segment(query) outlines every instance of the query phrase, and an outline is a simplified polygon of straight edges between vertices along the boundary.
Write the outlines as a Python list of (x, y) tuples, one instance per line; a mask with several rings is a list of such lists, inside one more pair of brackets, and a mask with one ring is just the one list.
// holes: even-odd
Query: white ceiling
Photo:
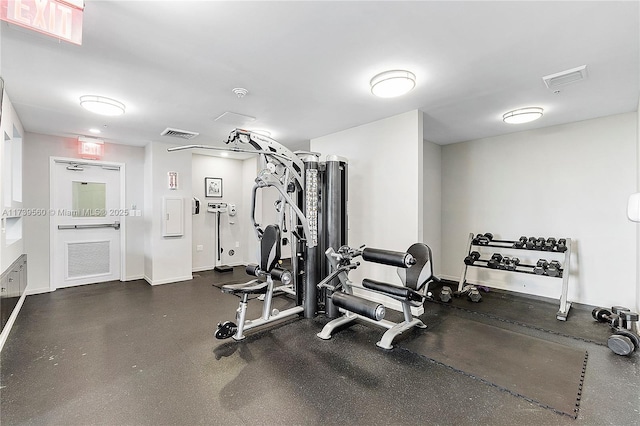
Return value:
[[(107, 141), (140, 146), (152, 141), (188, 142), (159, 135), (167, 126), (201, 133), (187, 143), (220, 145), (235, 126), (212, 121), (226, 111), (257, 117), (255, 122), (240, 127), (271, 130), (273, 138), (292, 148), (304, 147), (310, 139), (415, 109), (425, 112), (424, 138), (441, 145), (638, 110), (639, 89), (640, 14), (638, 1), (500, 2), (353, 2), (85, 1), (82, 47), (62, 42), (1, 22), (1, 72), (7, 91), (27, 131), (62, 136), (88, 135), (88, 128), (107, 126), (101, 136)], [(408, 69), (417, 75), (417, 88), (402, 98), (380, 99), (370, 94), (369, 79), (376, 74), (388, 69)], [(78, 98), (86, 93), (116, 98), (127, 105), (126, 115), (113, 118), (95, 115), (80, 108)], [(564, 87), (558, 95), (546, 88), (541, 77), (586, 64), (588, 68), (588, 79)], [(546, 115), (536, 122), (518, 126), (504, 124), (500, 118), (505, 111), (525, 106), (542, 106)], [(240, 100), (231, 90), (236, 87), (248, 88), (249, 94)]]

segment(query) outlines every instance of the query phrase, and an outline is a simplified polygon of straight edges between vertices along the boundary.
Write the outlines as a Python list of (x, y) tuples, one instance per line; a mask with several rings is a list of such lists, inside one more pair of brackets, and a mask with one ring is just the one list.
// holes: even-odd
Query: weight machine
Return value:
[[(259, 155), (259, 171), (253, 187), (250, 218), (260, 245), (260, 264), (247, 266), (247, 273), (257, 278), (246, 283), (223, 286), (223, 292), (240, 296), (241, 300), (236, 317), (238, 324), (228, 321), (218, 325), (215, 337), (222, 338), (232, 337), (238, 341), (244, 338), (244, 331), (291, 316), (303, 314), (305, 318), (312, 318), (322, 309), (330, 316), (336, 316), (338, 310), (332, 305), (330, 291), (324, 288), (319, 292), (316, 286), (322, 276), (326, 276), (332, 267), (329, 262), (319, 259), (328, 246), (338, 247), (347, 243), (347, 160), (336, 156), (328, 156), (325, 162), (321, 162), (317, 153), (307, 152), (293, 152), (272, 139), (251, 131), (234, 129), (225, 143), (231, 147), (223, 148), (201, 145), (192, 145), (170, 148), (169, 151), (189, 149), (209, 149), (251, 153)], [(273, 186), (278, 192), (279, 198), (276, 204), (278, 216), (277, 223), (263, 227), (256, 221), (255, 214), (257, 190)], [(291, 288), (295, 299), (295, 307), (283, 311), (271, 310), (271, 301), (276, 280)], [(281, 232), (291, 229), (292, 256), (291, 271), (282, 270), (278, 265), (280, 254)], [(263, 300), (263, 315), (256, 320), (246, 320), (246, 306), (250, 295), (260, 295)]]

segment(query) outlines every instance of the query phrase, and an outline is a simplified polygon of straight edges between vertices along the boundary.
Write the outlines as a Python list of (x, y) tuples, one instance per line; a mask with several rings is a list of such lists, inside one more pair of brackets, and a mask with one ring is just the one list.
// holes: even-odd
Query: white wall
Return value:
[[(637, 302), (636, 287), (637, 246), (635, 225), (626, 220), (627, 197), (637, 189), (637, 113), (629, 113), (602, 118), (445, 146), (442, 150), (442, 274), (455, 279), (459, 278), (469, 233), (490, 232), (505, 239), (516, 239), (520, 236), (569, 237), (574, 239), (569, 296), (569, 300), (597, 306), (633, 305)], [(470, 268), (469, 281), (486, 280), (497, 287), (559, 299), (561, 280)], [(543, 253), (535, 252), (535, 259), (547, 256)], [(513, 253), (523, 258), (524, 251)]]
[[(422, 113), (416, 110), (311, 140), (311, 150), (322, 153), (321, 161), (330, 153), (347, 158), (349, 162), (348, 176), (349, 192), (349, 224), (348, 237), (349, 245), (356, 247), (365, 244), (370, 247), (404, 251), (412, 244), (422, 239), (423, 225), (423, 183), (420, 177), (423, 164)], [(364, 262), (362, 266), (350, 274), (351, 278), (357, 280), (367, 277), (392, 283), (399, 283), (395, 268)]]
[[(3, 211), (0, 238), (0, 271), (5, 271), (18, 257), (24, 253), (24, 235), (25, 217), (19, 213), (19, 209), (24, 208), (24, 182), (20, 183), (23, 174), (24, 154), (24, 137), (25, 133), (19, 118), (6, 92), (4, 92), (0, 124), (0, 140), (3, 144), (0, 148), (0, 207)], [(7, 238), (7, 232), (12, 233), (7, 227), (15, 226), (17, 230), (22, 226), (22, 239)], [(33, 268), (32, 259), (28, 257), (28, 269)], [(16, 153), (21, 159), (20, 164), (15, 164)], [(6, 153), (5, 151), (7, 144), (11, 147)], [(11, 158), (5, 158), (5, 154), (11, 155)], [(10, 186), (5, 191), (5, 184)], [(11, 219), (4, 216), (13, 216)], [(6, 181), (4, 177), (10, 177)]]
[(442, 168), (441, 164), (442, 160), (442, 146), (423, 140), (423, 179), (424, 184), (423, 193), (424, 213), (423, 234), (423, 242), (427, 244), (432, 249), (434, 274), (440, 275), (442, 258), (441, 254), (442, 228), (441, 218), (442, 208)]
[[(51, 156), (71, 158), (78, 158), (78, 144), (77, 139), (31, 133), (27, 133), (24, 138), (24, 175), (23, 179), (24, 191), (24, 209), (49, 209), (50, 204), (49, 181), (49, 162)], [(24, 235), (25, 239), (25, 250), (28, 256), (29, 293), (49, 291), (49, 242), (49, 216), (39, 217), (25, 217)], [(125, 196), (126, 208), (131, 209), (134, 204), (138, 209), (142, 209), (144, 202), (143, 197), (144, 189), (143, 182), (144, 148), (105, 143), (103, 161), (124, 163), (126, 172)], [(124, 281), (143, 278), (143, 217), (127, 216), (125, 220), (126, 234), (126, 267)]]
[[(193, 239), (192, 243), (193, 271), (209, 270), (217, 266), (216, 243), (216, 214), (207, 212), (207, 203), (212, 202), (222, 202), (236, 205), (236, 216), (232, 217), (225, 213), (220, 216), (222, 254), (220, 265), (240, 265), (245, 263), (245, 248), (244, 234), (247, 223), (243, 223), (248, 214), (248, 207), (250, 200), (244, 198), (243, 189), (243, 160), (239, 160), (194, 154), (192, 162), (192, 179), (193, 195), (201, 200), (201, 207), (200, 214), (192, 216), (193, 224)], [(223, 182), (222, 198), (205, 198), (204, 177), (222, 178)], [(229, 255), (229, 249), (235, 252), (233, 256)], [(196, 246), (202, 246), (202, 250), (198, 251)]]
[[(175, 146), (158, 142), (151, 142), (145, 146), (144, 182), (145, 188), (145, 209), (144, 213), (145, 227), (145, 257), (144, 278), (152, 285), (164, 284), (192, 279), (191, 269), (192, 265), (192, 219), (191, 210), (192, 188), (192, 153), (188, 150), (173, 152), (167, 152), (168, 148)], [(181, 197), (184, 202), (183, 214), (184, 224), (184, 234), (180, 236), (166, 237), (162, 236), (163, 197)], [(175, 191), (168, 188), (168, 172), (178, 172), (178, 187)]]

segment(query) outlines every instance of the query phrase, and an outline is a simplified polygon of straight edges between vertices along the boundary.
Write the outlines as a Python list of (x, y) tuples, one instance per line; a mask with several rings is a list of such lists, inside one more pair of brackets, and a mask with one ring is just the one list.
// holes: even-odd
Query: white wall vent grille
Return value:
[(563, 86), (567, 84), (574, 83), (583, 80), (587, 78), (587, 74), (586, 65), (578, 67), (553, 74), (545, 76), (542, 78), (546, 86), (550, 89), (555, 89), (558, 87)]
[(183, 130), (171, 128), (167, 128), (159, 135), (186, 139), (192, 139), (199, 135), (199, 134), (200, 133)]
[(107, 274), (111, 273), (110, 268), (110, 241), (97, 241), (95, 242), (89, 242), (67, 243), (67, 278), (79, 278)]

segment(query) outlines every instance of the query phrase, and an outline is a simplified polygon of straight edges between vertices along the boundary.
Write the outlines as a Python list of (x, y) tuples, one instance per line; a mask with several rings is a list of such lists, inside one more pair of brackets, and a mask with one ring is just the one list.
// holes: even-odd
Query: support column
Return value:
[[(326, 206), (326, 211), (324, 215), (323, 230), (326, 243), (325, 249), (331, 247), (336, 251), (343, 245), (348, 244), (347, 231), (348, 227), (347, 208), (347, 159), (332, 155), (327, 157), (325, 175), (326, 187), (322, 197), (326, 197), (326, 203), (322, 204)], [(334, 318), (338, 316), (338, 310), (333, 304), (331, 300), (332, 291), (327, 290), (325, 294), (325, 313), (328, 318)], [(328, 261), (325, 258), (327, 275), (331, 273), (333, 269)], [(340, 281), (336, 277), (330, 284), (335, 286)]]

